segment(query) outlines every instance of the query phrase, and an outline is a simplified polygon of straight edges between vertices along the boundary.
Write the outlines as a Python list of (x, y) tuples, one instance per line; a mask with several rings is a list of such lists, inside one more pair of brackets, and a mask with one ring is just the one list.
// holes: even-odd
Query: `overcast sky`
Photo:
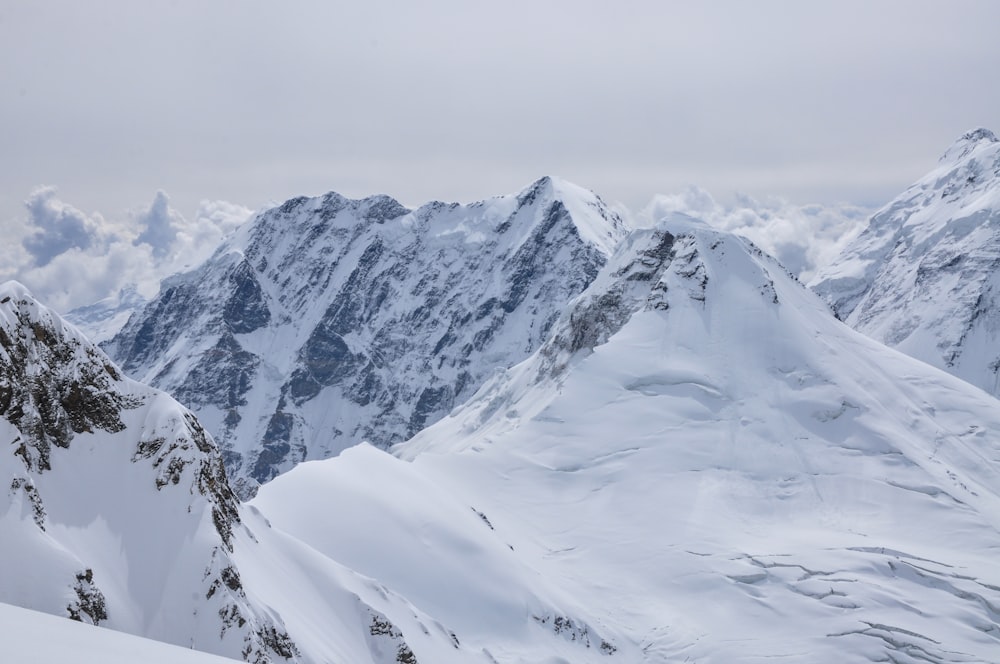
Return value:
[[(727, 210), (742, 205), (738, 192), (774, 207), (884, 203), (933, 166), (940, 153), (965, 130), (981, 125), (1000, 131), (1000, 1), (591, 2), (586, 0), (488, 3), (471, 1), (381, 2), (210, 0), (3, 0), (0, 7), (0, 218), (9, 246), (0, 250), (0, 275), (25, 275), (24, 260), (37, 272), (71, 250), (96, 255), (115, 244), (148, 249), (164, 265), (181, 225), (214, 224), (206, 239), (232, 226), (240, 208), (201, 202), (225, 200), (252, 209), (296, 195), (337, 191), (353, 197), (386, 192), (411, 205), (434, 199), (468, 201), (517, 190), (545, 173), (559, 175), (637, 210), (657, 194), (709, 197)], [(69, 210), (51, 241), (53, 205)], [(150, 229), (157, 207), (174, 226)]]

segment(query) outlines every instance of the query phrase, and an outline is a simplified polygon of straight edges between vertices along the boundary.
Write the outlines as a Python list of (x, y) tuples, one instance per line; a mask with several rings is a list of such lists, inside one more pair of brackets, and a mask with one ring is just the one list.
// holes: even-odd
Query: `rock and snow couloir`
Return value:
[(411, 211), (386, 195), (351, 201), (334, 193), (318, 198), (297, 198), (255, 217), (198, 269), (166, 279), (159, 294), (104, 348), (131, 376), (169, 392), (193, 409), (224, 448), (227, 467), (244, 494), (303, 460), (327, 457), (364, 439), (384, 448), (409, 437), (465, 400), (494, 372), (522, 360), (541, 344), (566, 302), (586, 288), (626, 231), (620, 218), (591, 192), (553, 178), (543, 178), (518, 194), (467, 205), (431, 203)]
[(866, 229), (844, 249), (840, 257), (816, 276), (811, 285), (849, 325), (877, 340), (953, 374), (993, 394), (1000, 395), (1000, 141), (987, 129), (977, 129), (964, 134), (941, 158), (936, 168), (875, 214)]

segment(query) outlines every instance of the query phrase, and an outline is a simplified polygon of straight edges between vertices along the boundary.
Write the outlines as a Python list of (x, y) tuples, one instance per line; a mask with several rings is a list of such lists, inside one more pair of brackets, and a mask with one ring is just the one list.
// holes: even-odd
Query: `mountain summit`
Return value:
[(565, 303), (589, 284), (626, 231), (621, 219), (590, 191), (547, 176), (517, 194), (466, 205), (433, 202), (412, 211), (386, 195), (354, 200), (332, 193), (316, 198), (295, 198), (254, 218), (197, 270), (165, 280), (159, 293), (105, 348), (130, 375), (168, 391), (191, 407), (225, 448), (228, 469), (244, 494), (305, 459), (325, 458), (365, 439), (382, 448), (403, 440), (443, 416), (473, 393), (492, 372), (521, 361), (541, 344)]
[[(394, 450), (419, 473), (476, 506), (542, 578), (558, 580), (576, 608), (569, 614), (611, 635), (627, 662), (774, 662), (993, 662), (998, 649), (1000, 586), (994, 554), (1000, 543), (1000, 412), (996, 400), (966, 383), (877, 343), (837, 321), (821, 301), (747, 241), (677, 217), (656, 229), (634, 232), (589, 288), (569, 306), (535, 356), (488, 382), (468, 403)], [(260, 492), (265, 505), (274, 491), (295, 492), (298, 468)], [(361, 472), (343, 457), (328, 462), (346, 477)], [(292, 513), (275, 519), (275, 527), (296, 530)]]
[(967, 132), (947, 150), (936, 168), (875, 214), (866, 229), (810, 284), (831, 306), (837, 315), (855, 329), (921, 360), (948, 371), (995, 395), (1000, 395), (1000, 173), (1000, 141), (986, 128)]

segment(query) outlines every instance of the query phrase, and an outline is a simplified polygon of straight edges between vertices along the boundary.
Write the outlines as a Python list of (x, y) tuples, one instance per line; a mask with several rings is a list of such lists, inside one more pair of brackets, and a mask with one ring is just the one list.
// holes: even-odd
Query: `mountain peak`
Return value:
[[(821, 662), (879, 660), (941, 643), (974, 659), (992, 647), (968, 619), (955, 630), (919, 612), (945, 601), (952, 616), (972, 611), (991, 621), (978, 592), (949, 590), (959, 576), (944, 564), (993, 569), (990, 554), (958, 563), (963, 548), (941, 546), (943, 532), (1000, 542), (997, 530), (996, 442), (988, 427), (1000, 419), (994, 400), (970, 386), (887, 349), (839, 324), (816, 297), (746, 240), (688, 222), (686, 231), (674, 226), (638, 230), (625, 240), (591, 285), (569, 305), (549, 340), (528, 360), (498, 375), (468, 402), (393, 451), (447, 487), (490, 498), (474, 501), (495, 523), (526, 524), (524, 540), (545, 559), (533, 570), (546, 579), (549, 563), (560, 578), (573, 578), (577, 597), (595, 596), (590, 606), (627, 618), (628, 642), (642, 644), (646, 658), (624, 655), (621, 661), (762, 661), (779, 656)], [(700, 611), (708, 592), (747, 630), (735, 640), (730, 622), (719, 632), (717, 617)], [(884, 624), (885, 596), (902, 599), (888, 638), (868, 626)], [(619, 611), (607, 587), (631, 589), (620, 596), (650, 612)], [(810, 616), (790, 630), (772, 617), (780, 610), (787, 616)], [(885, 513), (888, 505), (896, 515), (911, 510), (918, 527)], [(947, 661), (950, 655), (929, 651), (928, 660)], [(666, 613), (674, 612), (669, 636), (663, 628)], [(968, 515), (976, 524), (953, 526)]]
[[(411, 211), (386, 195), (354, 200), (332, 193), (319, 198), (299, 198), (262, 213), (238, 231), (199, 269), (164, 280), (160, 294), (107, 344), (107, 350), (135, 377), (167, 390), (191, 406), (224, 448), (231, 475), (242, 495), (306, 458), (324, 458), (365, 439), (382, 448), (405, 439), (466, 399), (493, 372), (523, 359), (542, 343), (562, 308), (591, 282), (627, 231), (623, 219), (594, 193), (557, 178), (543, 177), (518, 193), (469, 204), (431, 202)], [(260, 403), (275, 410), (260, 417)]]
[(15, 280), (10, 280), (0, 284), (0, 300), (15, 299), (23, 299), (28, 298), (33, 299), (32, 295), (26, 286)]
[(983, 127), (979, 127), (966, 132), (948, 148), (939, 160), (941, 162), (953, 162), (961, 160), (970, 154), (980, 146), (1000, 142), (1000, 141), (992, 131)]
[(995, 351), (1000, 314), (995, 306), (1000, 288), (997, 272), (1000, 254), (1000, 141), (993, 132), (981, 127), (967, 132), (948, 149), (938, 166), (873, 215), (869, 224), (810, 284), (828, 302), (840, 318), (854, 328), (894, 348), (954, 374), (995, 395), (1000, 393), (1000, 355)]
[(532, 205), (537, 200), (543, 200), (547, 205), (559, 204), (569, 213), (569, 217), (583, 240), (595, 246), (609, 257), (617, 244), (627, 232), (625, 224), (619, 215), (612, 210), (599, 195), (586, 188), (559, 177), (546, 175), (538, 179), (516, 195), (518, 206)]

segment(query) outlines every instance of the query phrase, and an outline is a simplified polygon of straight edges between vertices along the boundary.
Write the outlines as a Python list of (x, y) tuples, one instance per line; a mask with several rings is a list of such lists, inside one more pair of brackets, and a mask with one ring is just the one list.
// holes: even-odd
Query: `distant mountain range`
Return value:
[(159, 295), (134, 316), (104, 348), (131, 376), (169, 392), (191, 407), (223, 446), (230, 476), (244, 494), (303, 460), (325, 458), (365, 439), (383, 448), (406, 439), (469, 397), (492, 373), (524, 359), (540, 345), (565, 304), (589, 284), (626, 231), (622, 221), (594, 194), (565, 182), (545, 177), (518, 194), (467, 205), (431, 203), (411, 211), (385, 195), (352, 201), (333, 193), (316, 199), (294, 199), (253, 219), (198, 269), (166, 280)]

